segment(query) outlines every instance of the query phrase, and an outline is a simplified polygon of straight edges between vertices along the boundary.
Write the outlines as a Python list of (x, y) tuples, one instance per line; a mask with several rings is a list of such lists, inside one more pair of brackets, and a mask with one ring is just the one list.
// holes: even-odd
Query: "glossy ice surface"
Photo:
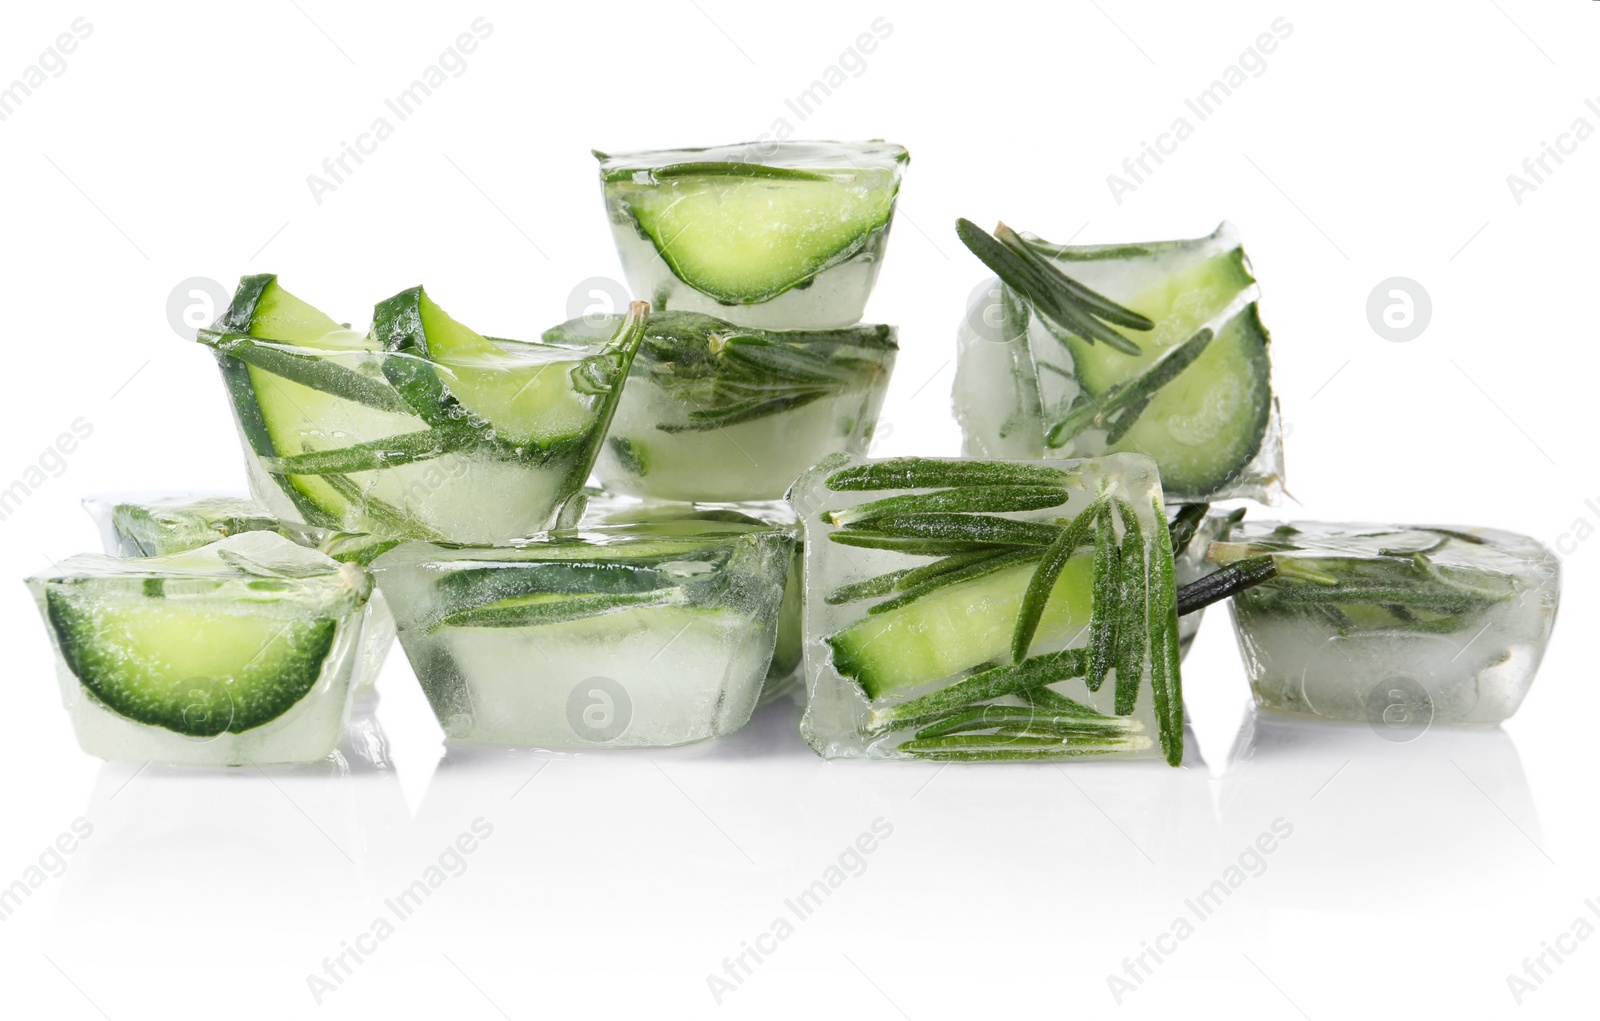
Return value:
[(1235, 531), (1232, 543), (1213, 545), (1211, 558), (1223, 562), (1268, 551), (1279, 561), (1279, 577), (1232, 597), (1233, 619), (1256, 702), (1263, 708), (1336, 720), (1369, 722), (1377, 726), (1495, 723), (1512, 716), (1529, 690), (1553, 626), (1559, 601), (1560, 571), (1556, 556), (1532, 538), (1498, 530), (1297, 522), (1285, 525), (1247, 521)]
[(716, 147), (597, 155), (606, 207), (629, 288), (657, 309), (701, 312), (747, 326), (781, 329), (843, 327), (859, 321), (883, 260), (900, 179), (908, 158), (905, 148), (887, 143), (760, 142)]
[(49, 573), (28, 579), (55, 648), (62, 696), (83, 750), (105, 759), (187, 765), (240, 765), (314, 761), (330, 754), (343, 737), (362, 666), (362, 641), (371, 578), (357, 565), (343, 565), (270, 532), (248, 532), (187, 552), (130, 560), (89, 553), (67, 559)]
[(375, 560), (374, 572), (397, 617), (400, 641), (449, 740), (538, 747), (655, 747), (682, 744), (732, 732), (745, 723), (757, 703), (772, 655), (794, 538), (780, 530), (662, 536), (604, 529), (567, 533), (496, 549), (454, 549), (418, 542), (404, 544)]
[[(1161, 755), (1152, 648), (1163, 645), (1170, 627), (1171, 675), (1176, 685), (1177, 624), (1171, 595), (1161, 598), (1156, 528), (1166, 531), (1159, 477), (1148, 458), (1124, 453), (1100, 459), (1032, 462), (977, 462), (923, 458), (871, 461), (841, 455), (828, 459), (800, 478), (789, 497), (805, 528), (805, 679), (809, 697), (801, 734), (824, 757), (1028, 758), (1084, 755), (1141, 758)], [(1026, 652), (1028, 664), (1047, 662), (1065, 650), (1087, 650), (1095, 636), (1097, 553), (1120, 557), (1148, 594), (1126, 600), (1127, 589), (1113, 588), (1102, 607), (1108, 613), (1132, 605), (1146, 639), (1133, 639), (1121, 681), (1115, 668), (1093, 692), (1079, 669), (1042, 673), (1034, 683), (1049, 690), (1036, 700), (1019, 693), (976, 700), (969, 708), (994, 710), (1012, 724), (957, 727), (958, 739), (941, 746), (921, 729), (940, 720), (897, 716), (964, 681), (1015, 662), (1014, 629), (1043, 549), (979, 545), (968, 551), (960, 536), (967, 527), (1023, 532), (1005, 542), (1050, 542), (1062, 525), (1103, 504), (1118, 508), (1104, 534), (1091, 527), (1062, 568)], [(904, 501), (958, 493), (979, 502), (1023, 496), (1040, 489), (1054, 492), (1047, 506), (962, 516), (914, 506)], [(1110, 731), (1053, 743), (1012, 719), (1033, 705), (1042, 730), (1068, 726), (1056, 718), (1065, 696)], [(931, 589), (898, 572), (998, 556), (1006, 559), (952, 573), (958, 580)], [(930, 473), (945, 471), (1007, 473), (1003, 478), (936, 481)], [(889, 487), (853, 488), (865, 472), (890, 478)], [(931, 545), (902, 547), (901, 535), (931, 536)]]

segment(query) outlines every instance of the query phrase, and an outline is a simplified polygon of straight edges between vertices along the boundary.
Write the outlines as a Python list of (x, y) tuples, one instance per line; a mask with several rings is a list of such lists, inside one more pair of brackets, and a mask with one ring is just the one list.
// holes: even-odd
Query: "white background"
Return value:
[[(7, 740), (0, 744), (0, 885), (11, 883), (81, 816), (94, 832), (0, 930), (0, 1010), (10, 1017), (587, 1016), (884, 1017), (1239, 1015), (1266, 1018), (1432, 1015), (1493, 1018), (1519, 1010), (1505, 980), (1600, 901), (1594, 743), (1600, 508), (1593, 444), (1598, 137), (1586, 140), (1518, 204), (1505, 179), (1581, 116), (1600, 130), (1596, 3), (1136, 4), (1125, 0), (982, 6), (698, 3), (434, 6), (266, 0), (253, 4), (9, 4), (0, 31), (0, 83), (18, 75), (80, 15), (94, 31), (0, 126), (0, 273), (7, 309), (0, 487), (23, 474), (81, 416), (94, 433), (1, 524)], [(1200, 236), (1226, 217), (1239, 226), (1261, 282), (1288, 436), (1290, 515), (1507, 526), (1563, 547), (1567, 603), (1533, 694), (1504, 729), (1439, 732), (1399, 745), (1360, 727), (1325, 731), (1255, 719), (1224, 614), (1212, 615), (1184, 672), (1198, 748), (1186, 770), (1128, 766), (962, 768), (824, 763), (803, 749), (782, 706), (723, 744), (656, 754), (450, 757), (401, 655), (381, 678), (390, 767), (200, 776), (91, 761), (74, 747), (35, 610), (17, 579), (97, 544), (79, 496), (122, 489), (239, 489), (243, 469), (211, 359), (170, 328), (165, 303), (179, 281), (276, 270), (295, 293), (360, 326), (373, 302), (418, 282), (482, 332), (524, 337), (565, 318), (575, 282), (619, 275), (588, 150), (715, 144), (769, 133), (785, 117), (796, 138), (891, 138), (912, 151), (889, 256), (867, 318), (899, 324), (903, 346), (878, 451), (954, 453), (959, 437), (948, 413), (955, 326), (982, 271), (950, 230), (957, 215), (1088, 243)], [(494, 829), (465, 865), (317, 1007), (306, 981), (479, 816)], [(494, 29), (466, 64), (319, 205), (305, 182), (481, 15)], [(1293, 836), (1118, 1007), (1107, 982), (1279, 818)], [(718, 1007), (706, 983), (880, 817), (893, 834)], [(1523, 1001), (1527, 1017), (1589, 1014), (1600, 990), (1600, 938), (1588, 939)], [(1380, 339), (1364, 311), (1375, 283), (1400, 274), (1427, 288), (1433, 321), (1408, 344)], [(1184, 107), (1280, 17), (1293, 32), (1204, 123)], [(807, 119), (786, 106), (881, 17), (893, 31)], [(1119, 204), (1105, 179), (1182, 115), (1194, 134)]]

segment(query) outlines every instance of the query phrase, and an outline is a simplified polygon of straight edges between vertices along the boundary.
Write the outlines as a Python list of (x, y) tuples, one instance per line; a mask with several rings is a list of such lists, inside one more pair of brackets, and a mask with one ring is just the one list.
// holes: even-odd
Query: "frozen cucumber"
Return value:
[[(1112, 413), (1102, 452), (1140, 452), (1158, 461), (1167, 495), (1203, 497), (1219, 491), (1240, 474), (1260, 451), (1269, 426), (1273, 402), (1267, 332), (1258, 316), (1256, 283), (1234, 231), (1226, 225), (1210, 237), (1193, 241), (1134, 246), (1073, 248), (1025, 239), (1031, 248), (1100, 293), (1154, 320), (1154, 330), (1138, 331), (1110, 325), (1138, 345), (1136, 355), (1065, 332), (1058, 335), (1070, 356), (1070, 371), (1093, 407), (1106, 407), (1109, 399), (1143, 379), (1160, 363), (1206, 328), (1214, 334), (1197, 358), (1149, 394), (1120, 429)], [(1044, 364), (1053, 363), (1048, 345), (1035, 345), (1036, 357)], [(1064, 443), (1071, 438), (1058, 432), (1051, 439)]]
[[(924, 684), (984, 665), (1010, 659), (1014, 627), (1035, 568), (1030, 564), (997, 572), (968, 582), (947, 586), (887, 612), (866, 615), (850, 627), (828, 638), (838, 673), (856, 680), (870, 699), (905, 692)], [(1089, 622), (1092, 608), (1092, 557), (1075, 557), (1068, 560), (1054, 586), (1034, 639), (1043, 643), (1066, 641)]]
[(844, 148), (817, 145), (811, 148), (828, 154), (795, 161), (804, 165), (772, 165), (750, 161), (740, 148), (616, 157), (600, 153), (603, 186), (613, 210), (629, 219), (679, 281), (727, 305), (754, 305), (810, 283), (819, 273), (859, 253), (873, 236), (887, 230), (893, 211), (905, 150), (877, 144), (864, 147), (857, 163)]
[(317, 680), (337, 634), (337, 619), (271, 612), (266, 601), (249, 606), (195, 598), (166, 598), (159, 583), (146, 585), (142, 595), (127, 595), (122, 579), (108, 579), (101, 585), (90, 579), (49, 589), (46, 612), (67, 666), (93, 695), (123, 717), (195, 737), (244, 732), (275, 720), (307, 694)]
[(595, 421), (595, 410), (580, 370), (586, 361), (579, 352), (510, 341), (493, 342), (452, 318), (430, 298), (422, 287), (411, 288), (376, 306), (372, 333), (387, 350), (416, 358), (386, 358), (384, 371), (422, 416), (439, 426), (455, 426), (456, 404), (502, 441), (519, 448), (547, 449), (561, 442), (583, 439)]

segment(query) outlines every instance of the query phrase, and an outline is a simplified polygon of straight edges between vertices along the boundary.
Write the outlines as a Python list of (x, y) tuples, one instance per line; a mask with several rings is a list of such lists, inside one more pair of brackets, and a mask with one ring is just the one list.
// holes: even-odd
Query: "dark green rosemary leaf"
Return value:
[(965, 513), (1007, 513), (1049, 508), (1062, 505), (1070, 499), (1070, 492), (1059, 487), (1017, 486), (964, 487), (890, 497), (846, 509), (825, 512), (821, 516), (823, 520), (835, 525), (844, 525), (884, 514), (952, 512)]
[(833, 491), (858, 491), (932, 489), (959, 487), (1000, 485), (1058, 487), (1072, 483), (1079, 477), (1076, 470), (1040, 465), (914, 457), (901, 457), (876, 461), (843, 469), (829, 476), (824, 484)]

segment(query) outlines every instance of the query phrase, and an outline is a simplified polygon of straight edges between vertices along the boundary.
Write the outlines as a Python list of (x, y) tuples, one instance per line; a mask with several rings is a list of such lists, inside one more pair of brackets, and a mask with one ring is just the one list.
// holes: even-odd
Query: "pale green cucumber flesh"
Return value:
[[(828, 638), (836, 671), (855, 680), (870, 699), (909, 691), (923, 684), (1010, 658), (1013, 630), (1035, 565), (1028, 564), (944, 588), (889, 612), (865, 616), (854, 625)], [(1035, 646), (1069, 643), (1088, 624), (1092, 607), (1092, 556), (1080, 555), (1068, 560), (1053, 589), (1034, 639)]]
[(264, 611), (262, 604), (246, 606), (152, 595), (137, 596), (82, 582), (47, 591), (47, 614), (66, 664), (87, 689), (111, 710), (132, 720), (196, 737), (245, 732), (278, 718), (304, 697), (316, 683), (337, 634), (336, 619)]
[[(1230, 482), (1259, 451), (1271, 414), (1269, 338), (1253, 303), (1221, 327), (1216, 337), (1197, 360), (1155, 394), (1131, 428), (1105, 451), (1146, 453), (1160, 464), (1164, 488), (1171, 494), (1209, 494)], [(1157, 322), (1155, 331), (1123, 331), (1141, 347), (1141, 355), (1131, 356), (1108, 347), (1069, 337), (1075, 377), (1091, 397), (1143, 373), (1172, 347), (1183, 343), (1228, 307), (1242, 290), (1253, 284), (1241, 249), (1234, 249), (1170, 275), (1137, 295), (1112, 295)]]
[(623, 205), (675, 275), (690, 286), (726, 304), (756, 304), (810, 281), (818, 272), (857, 251), (870, 233), (887, 227), (897, 190), (893, 170), (870, 170), (854, 174), (855, 180), (734, 177), (719, 174), (672, 177), (650, 185), (616, 184)]

